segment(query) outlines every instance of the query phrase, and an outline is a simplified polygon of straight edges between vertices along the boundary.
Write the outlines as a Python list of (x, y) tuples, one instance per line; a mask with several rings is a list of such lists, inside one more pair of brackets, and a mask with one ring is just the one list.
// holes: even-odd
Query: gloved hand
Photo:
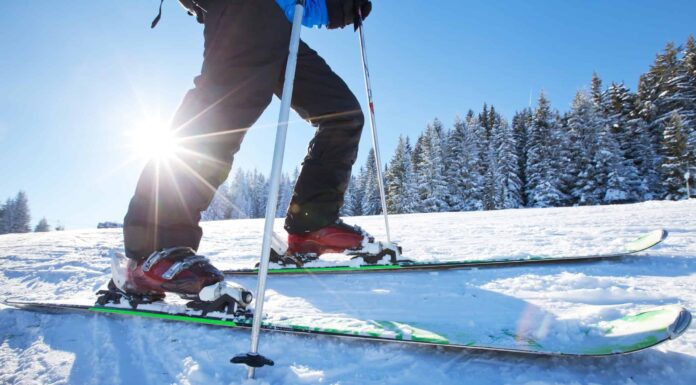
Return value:
[(370, 0), (326, 0), (327, 9), (329, 17), (329, 23), (326, 27), (330, 29), (342, 28), (353, 23), (355, 30), (361, 25), (363, 20), (369, 15), (372, 9), (372, 4)]

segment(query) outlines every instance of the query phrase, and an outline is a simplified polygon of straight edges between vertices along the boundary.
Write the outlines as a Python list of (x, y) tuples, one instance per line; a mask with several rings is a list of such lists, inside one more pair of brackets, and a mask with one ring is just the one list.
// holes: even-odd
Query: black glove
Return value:
[(370, 0), (326, 0), (327, 9), (329, 17), (329, 23), (327, 27), (330, 29), (343, 28), (348, 25), (354, 25), (355, 30), (361, 25), (363, 20), (369, 15), (372, 9), (372, 4)]

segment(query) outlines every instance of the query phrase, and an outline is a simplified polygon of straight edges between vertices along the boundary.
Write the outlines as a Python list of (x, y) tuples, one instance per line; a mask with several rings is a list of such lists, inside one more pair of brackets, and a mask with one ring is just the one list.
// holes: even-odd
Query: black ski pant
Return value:
[[(174, 159), (148, 162), (141, 175), (124, 221), (125, 250), (128, 258), (141, 259), (161, 248), (180, 246), (198, 248), (202, 233), (199, 223), (201, 214), (209, 205), (217, 188), (227, 179), (232, 163), (246, 132), (260, 116), (273, 97), (281, 95), (287, 58), (291, 25), (274, 0), (208, 0), (204, 27), (205, 49), (201, 74), (194, 79), (195, 87), (187, 93), (173, 120), (173, 128), (180, 139), (180, 150)], [(344, 82), (335, 74), (321, 57), (305, 43), (301, 41), (291, 107), (316, 128), (294, 190), (285, 224), (286, 229), (292, 233), (310, 232), (336, 221), (357, 153), (364, 118), (357, 100)]]

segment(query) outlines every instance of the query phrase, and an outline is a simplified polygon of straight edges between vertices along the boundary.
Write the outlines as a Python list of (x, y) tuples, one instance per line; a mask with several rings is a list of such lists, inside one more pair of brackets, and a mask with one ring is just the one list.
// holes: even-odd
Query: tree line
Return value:
[[(0, 234), (17, 233), (27, 233), (32, 231), (30, 226), (31, 218), (27, 194), (23, 191), (19, 191), (14, 198), (8, 198), (4, 204), (0, 205)], [(46, 218), (42, 218), (34, 228), (33, 232), (46, 232), (51, 231), (51, 227), (47, 222)], [(62, 225), (58, 225), (55, 230), (59, 231), (64, 229)]]
[[(626, 203), (660, 199), (679, 200), (696, 194), (692, 186), (696, 183), (696, 43), (692, 35), (683, 47), (669, 43), (656, 57), (648, 72), (641, 76), (636, 91), (632, 91), (623, 83), (612, 82), (607, 88), (595, 73), (588, 88), (577, 92), (569, 111), (562, 113), (552, 109), (550, 102), (542, 91), (535, 108), (526, 108), (515, 113), (510, 123), (491, 106), (485, 105), (479, 113), (469, 110), (463, 118), (457, 117), (449, 129), (437, 118), (424, 129), (413, 143), (409, 137), (400, 137), (394, 153), (384, 170), (388, 210), (392, 213), (486, 210), (525, 207), (548, 207)], [(258, 171), (246, 172), (239, 170), (230, 183), (224, 184), (212, 205), (204, 214), (204, 219), (249, 218), (264, 216), (268, 187), (266, 178)], [(341, 215), (373, 215), (381, 212), (374, 154), (371, 150), (366, 161), (350, 181)], [(277, 216), (284, 216), (297, 172), (293, 178), (283, 175)]]

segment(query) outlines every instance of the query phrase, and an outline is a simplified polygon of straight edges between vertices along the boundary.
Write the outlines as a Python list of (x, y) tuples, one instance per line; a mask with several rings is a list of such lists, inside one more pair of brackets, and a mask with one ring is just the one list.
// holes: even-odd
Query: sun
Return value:
[(175, 135), (174, 131), (170, 129), (169, 124), (159, 119), (144, 119), (136, 124), (128, 133), (130, 144), (129, 146), (136, 157), (143, 159), (161, 161), (170, 159), (176, 154), (179, 149), (179, 140)]

